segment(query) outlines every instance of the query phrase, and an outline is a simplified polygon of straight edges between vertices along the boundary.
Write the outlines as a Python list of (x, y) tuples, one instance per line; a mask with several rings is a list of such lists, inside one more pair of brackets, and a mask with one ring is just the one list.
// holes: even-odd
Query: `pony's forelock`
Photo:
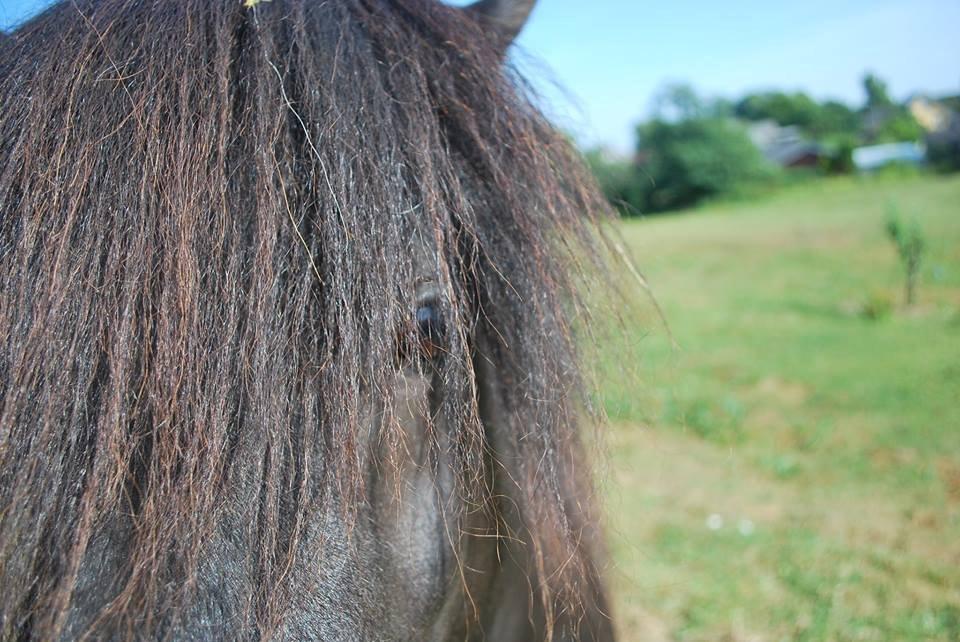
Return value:
[[(573, 334), (571, 265), (591, 255), (602, 205), (570, 145), (549, 126), (501, 67), (501, 51), (464, 12), (429, 0), (271, 1), (247, 9), (238, 2), (81, 0), (57, 5), (11, 34), (0, 64), (0, 540), (0, 638), (24, 633), (51, 640), (61, 631), (83, 561), (105, 530), (125, 541), (123, 572), (103, 617), (144, 634), (168, 621), (193, 590), (169, 579), (197, 576), (209, 540), (229, 506), (250, 506), (245, 539), (258, 544), (249, 554), (248, 617), (264, 632), (281, 616), (286, 572), (296, 557), (306, 515), (323, 502), (336, 501), (349, 516), (364, 495), (363, 445), (372, 396), (383, 399), (386, 442), (401, 443), (390, 431), (398, 338), (409, 332), (419, 278), (416, 247), (428, 247), (451, 337), (441, 367), (444, 417), (458, 429), (451, 439), (463, 505), (491, 503), (484, 470), (491, 458), (516, 488), (516, 502), (546, 608), (575, 605), (592, 580), (569, 498), (581, 462), (577, 428), (582, 399)], [(506, 444), (493, 454), (477, 410), (476, 360), (495, 363)]]

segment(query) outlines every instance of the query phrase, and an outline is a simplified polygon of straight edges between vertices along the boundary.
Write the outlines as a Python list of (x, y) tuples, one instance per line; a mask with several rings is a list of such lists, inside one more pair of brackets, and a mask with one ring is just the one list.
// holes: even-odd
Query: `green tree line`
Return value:
[(804, 92), (769, 91), (748, 94), (735, 101), (704, 98), (687, 85), (668, 86), (654, 99), (651, 118), (637, 126), (635, 152), (632, 158), (615, 158), (601, 149), (588, 150), (586, 157), (608, 199), (625, 214), (654, 213), (692, 206), (706, 199), (749, 193), (784, 180), (784, 170), (768, 160), (748, 136), (747, 128), (752, 122), (769, 121), (799, 132), (803, 140), (816, 144), (823, 154), (815, 173), (840, 173), (852, 171), (851, 150), (860, 145), (922, 140), (925, 132), (907, 108), (891, 99), (885, 81), (870, 73), (863, 80), (865, 100), (862, 106), (855, 108), (835, 100), (817, 101)]

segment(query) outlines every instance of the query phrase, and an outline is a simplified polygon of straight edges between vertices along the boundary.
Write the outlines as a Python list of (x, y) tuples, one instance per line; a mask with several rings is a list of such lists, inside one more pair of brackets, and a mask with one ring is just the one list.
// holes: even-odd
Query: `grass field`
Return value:
[[(960, 640), (960, 177), (874, 178), (828, 180), (796, 187), (751, 203), (716, 205), (681, 214), (624, 222), (622, 236), (665, 311), (677, 348), (648, 303), (628, 314), (619, 338), (602, 348), (603, 401), (613, 427), (606, 441), (609, 465), (605, 483), (618, 625), (624, 640)], [(929, 240), (917, 304), (907, 309), (902, 303), (903, 274), (883, 228), (890, 206), (920, 223)]]

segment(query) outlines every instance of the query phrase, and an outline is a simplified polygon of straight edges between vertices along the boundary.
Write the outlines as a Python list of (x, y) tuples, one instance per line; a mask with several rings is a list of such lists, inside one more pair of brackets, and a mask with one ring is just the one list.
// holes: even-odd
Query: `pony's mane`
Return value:
[(571, 263), (589, 255), (595, 214), (605, 211), (571, 146), (543, 120), (513, 75), (504, 74), (500, 52), (466, 13), (431, 0), (271, 1), (246, 8), (237, 1), (76, 0), (55, 6), (9, 35), (0, 62), (0, 590), (0, 639), (30, 635), (52, 640), (62, 628), (82, 563), (103, 528), (120, 528), (129, 542), (114, 599), (104, 613), (144, 632), (174, 610), (191, 588), (171, 585), (169, 578), (194, 576), (225, 502), (248, 502), (251, 567), (259, 581), (247, 589), (256, 618), (268, 621), (284, 598), (284, 571), (296, 555), (304, 517), (318, 502), (337, 501), (348, 515), (364, 495), (360, 447), (368, 395), (392, 389), (399, 340), (413, 315), (416, 284), (412, 229), (439, 250), (434, 270), (451, 334), (443, 366), (446, 414), (459, 429), (452, 437), (464, 505), (487, 500), (482, 466), (489, 454), (475, 404), (475, 351), (496, 364), (511, 442), (499, 464), (513, 481), (525, 531), (549, 603), (575, 603), (588, 574), (578, 561), (582, 546), (567, 500), (579, 454), (577, 427), (581, 399), (572, 329)]

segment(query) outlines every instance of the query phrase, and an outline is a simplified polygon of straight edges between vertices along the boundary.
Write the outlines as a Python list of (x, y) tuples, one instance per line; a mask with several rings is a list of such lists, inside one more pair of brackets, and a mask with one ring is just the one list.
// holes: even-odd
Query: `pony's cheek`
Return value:
[[(457, 540), (458, 524), (448, 522), (447, 516), (453, 515), (454, 480), (447, 457), (450, 450), (444, 441), (450, 432), (440, 420), (433, 424), (429, 421), (431, 384), (430, 378), (411, 369), (400, 374), (392, 411), (377, 443), (370, 497), (371, 520), (380, 550), (377, 561), (385, 590), (384, 598), (394, 613), (406, 613), (431, 619), (441, 612), (456, 570), (452, 542)], [(408, 623), (415, 629), (428, 625), (426, 621)], [(437, 440), (432, 449), (430, 439)]]

